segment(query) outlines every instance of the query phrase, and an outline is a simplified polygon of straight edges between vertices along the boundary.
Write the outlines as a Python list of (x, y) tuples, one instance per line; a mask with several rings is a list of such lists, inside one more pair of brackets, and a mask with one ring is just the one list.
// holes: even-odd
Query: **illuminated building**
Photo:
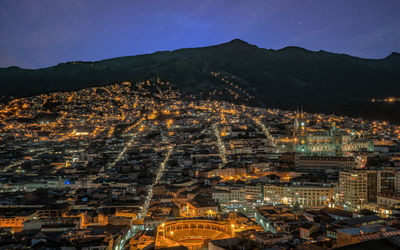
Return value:
[(194, 217), (211, 216), (215, 216), (218, 211), (218, 205), (214, 202), (206, 201), (192, 200), (187, 202), (186, 206), (184, 208), (184, 214), (189, 217)]
[(26, 208), (9, 208), (5, 207), (0, 209), (0, 228), (10, 228), (15, 231), (19, 231), (23, 229), (23, 223), (28, 220), (35, 218), (35, 211), (34, 209)]
[(308, 130), (306, 118), (303, 111), (297, 113), (294, 121), (293, 140), (293, 149), (295, 152), (309, 155), (341, 155), (345, 152), (357, 151), (364, 150), (373, 151), (373, 144), (371, 141), (364, 139), (355, 139), (350, 135), (336, 128), (336, 123), (333, 122), (330, 131), (318, 131), (312, 132)]
[(246, 198), (245, 196), (246, 201), (251, 202), (251, 203), (260, 202), (262, 197), (261, 188), (262, 190), (262, 185), (258, 184), (259, 185), (247, 185), (245, 186), (245, 190)]
[(339, 173), (339, 185), (341, 189), (341, 194), (343, 195), (344, 207), (353, 210), (361, 208), (361, 204), (367, 201), (368, 197), (367, 179), (367, 171), (353, 170), (355, 171), (343, 171)]
[(217, 190), (213, 191), (212, 196), (213, 199), (220, 204), (225, 205), (230, 204), (228, 203), (245, 204), (246, 202), (246, 196), (245, 191), (239, 188), (233, 188), (230, 190)]
[(389, 208), (400, 207), (400, 193), (382, 192), (377, 195), (377, 204), (380, 206), (384, 206)]
[(334, 196), (334, 188), (331, 184), (299, 185), (289, 185), (284, 184), (280, 185), (264, 185), (263, 190), (264, 202), (270, 204), (285, 204), (294, 206), (298, 206), (301, 208), (315, 208), (327, 206), (329, 205), (330, 201)]
[(229, 238), (233, 236), (232, 226), (229, 220), (219, 220), (197, 219), (183, 219), (179, 220), (174, 220), (163, 223), (158, 226), (155, 244), (155, 249), (167, 247), (182, 246), (182, 245), (191, 249), (196, 249), (207, 246), (208, 241), (212, 240)]
[(334, 194), (334, 187), (328, 184), (324, 185), (301, 185), (297, 186), (297, 185), (288, 186), (286, 189), (285, 197), (287, 197), (287, 203), (295, 205), (299, 204), (301, 208), (312, 208), (328, 206), (329, 200), (333, 198)]
[(167, 247), (184, 246), (190, 249), (199, 249), (207, 247), (209, 241), (230, 238), (237, 236), (238, 233), (250, 231), (255, 232), (259, 232), (263, 231), (262, 227), (248, 218), (236, 213), (229, 213), (229, 216), (222, 218), (216, 218), (212, 219), (206, 218), (195, 218), (179, 219), (167, 221), (159, 225), (157, 229), (155, 244), (155, 249)]
[(377, 194), (384, 192), (398, 192), (400, 188), (399, 184), (400, 178), (399, 172), (394, 169), (382, 169), (380, 170), (359, 170), (343, 171), (339, 173), (339, 184), (341, 191), (342, 201), (346, 208), (353, 209), (362, 209), (365, 202), (377, 202)]
[(284, 185), (264, 185), (262, 188), (263, 194), (262, 192), (263, 197), (262, 198), (264, 202), (271, 204), (282, 204), (284, 203), (284, 199), (285, 189)]
[(228, 179), (231, 178), (239, 178), (245, 176), (247, 172), (246, 168), (237, 168), (227, 167), (229, 168), (217, 169), (213, 170), (206, 173), (206, 177), (209, 178), (216, 176), (220, 176), (219, 177)]

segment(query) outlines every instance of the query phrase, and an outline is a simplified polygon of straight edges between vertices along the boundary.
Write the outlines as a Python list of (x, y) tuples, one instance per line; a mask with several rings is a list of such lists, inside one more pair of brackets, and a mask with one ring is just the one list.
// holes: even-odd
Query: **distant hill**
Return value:
[[(255, 105), (293, 109), (298, 105), (304, 105), (306, 111), (348, 114), (355, 116), (360, 115), (368, 118), (388, 120), (394, 122), (400, 122), (400, 104), (373, 104), (368, 101), (372, 98), (381, 98), (391, 96), (400, 96), (400, 54), (394, 53), (383, 59), (364, 59), (343, 54), (339, 54), (322, 51), (315, 52), (297, 47), (288, 47), (278, 50), (263, 49), (240, 40), (236, 39), (227, 43), (206, 47), (157, 52), (152, 54), (122, 57), (93, 62), (76, 62), (62, 63), (52, 67), (34, 70), (24, 69), (17, 67), (0, 68), (1, 96), (23, 96), (39, 94), (45, 92), (71, 90), (126, 81), (136, 82), (155, 77), (159, 77), (174, 84), (182, 93), (206, 96), (214, 90), (224, 91), (223, 83), (211, 75), (212, 71), (228, 77), (254, 98), (246, 101)], [(213, 98), (225, 98), (226, 95), (214, 95)], [(243, 97), (236, 101), (245, 101)]]

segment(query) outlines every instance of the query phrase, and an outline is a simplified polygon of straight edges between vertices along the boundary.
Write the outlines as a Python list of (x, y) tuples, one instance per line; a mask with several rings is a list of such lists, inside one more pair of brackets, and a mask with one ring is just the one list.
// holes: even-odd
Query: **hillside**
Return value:
[[(233, 99), (224, 94), (226, 87), (220, 77), (225, 77), (239, 86), (246, 93), (255, 98), (250, 99), (240, 96), (238, 100), (257, 105), (292, 109), (302, 103), (307, 111), (331, 113), (355, 114), (370, 118), (400, 122), (400, 118), (396, 117), (400, 110), (400, 104), (370, 104), (369, 99), (391, 96), (400, 96), (400, 54), (394, 53), (383, 59), (363, 59), (342, 54), (331, 53), (323, 51), (315, 52), (296, 47), (288, 47), (278, 50), (263, 49), (240, 40), (236, 39), (230, 42), (214, 46), (166, 51), (145, 55), (122, 57), (93, 62), (70, 62), (47, 68), (31, 70), (12, 67), (0, 69), (1, 95), (26, 96), (52, 91), (72, 90), (124, 81), (136, 82), (154, 77), (158, 77), (170, 82), (184, 94), (192, 94), (218, 98)], [(210, 72), (219, 72), (219, 78), (213, 76)], [(210, 95), (213, 91), (218, 93)], [(375, 112), (370, 112), (372, 107)]]

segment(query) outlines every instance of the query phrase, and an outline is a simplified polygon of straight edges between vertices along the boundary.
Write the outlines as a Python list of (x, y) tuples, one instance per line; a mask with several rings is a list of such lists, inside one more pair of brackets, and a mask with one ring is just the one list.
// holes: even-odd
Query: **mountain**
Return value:
[[(150, 54), (115, 58), (93, 62), (74, 62), (62, 63), (52, 67), (34, 70), (11, 67), (0, 69), (1, 95), (25, 96), (38, 94), (44, 92), (70, 90), (102, 85), (125, 81), (135, 82), (157, 77), (172, 83), (184, 94), (211, 96), (207, 93), (215, 90), (222, 94), (210, 97), (230, 99), (222, 92), (226, 91), (225, 83), (210, 73), (218, 72), (220, 77), (228, 79), (254, 98), (247, 101), (257, 105), (292, 109), (301, 104), (309, 111), (330, 113), (335, 112), (345, 114), (358, 114), (365, 117), (400, 122), (400, 118), (392, 117), (400, 108), (400, 104), (372, 104), (369, 99), (400, 95), (400, 53), (394, 53), (383, 59), (366, 59), (323, 51), (316, 52), (297, 47), (288, 47), (277, 50), (259, 48), (239, 39), (235, 39), (227, 43), (208, 47), (181, 49), (173, 51), (163, 51)], [(372, 107), (376, 113), (370, 112)], [(238, 92), (241, 98), (242, 92)]]

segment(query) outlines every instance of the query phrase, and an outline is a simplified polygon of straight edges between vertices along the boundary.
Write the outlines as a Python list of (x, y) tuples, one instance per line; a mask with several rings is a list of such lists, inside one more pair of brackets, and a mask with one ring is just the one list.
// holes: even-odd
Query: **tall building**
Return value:
[(343, 171), (339, 173), (339, 184), (341, 196), (344, 208), (352, 210), (360, 209), (363, 203), (367, 202), (368, 198), (368, 187), (367, 189), (368, 171), (353, 170), (351, 171)]
[(303, 110), (300, 111), (302, 112), (297, 111), (296, 116), (294, 123), (294, 129), (293, 133), (294, 141), (294, 151), (304, 153), (308, 152), (307, 141), (307, 125), (306, 127), (307, 122), (305, 118)]
[(377, 202), (377, 195), (383, 192), (387, 192), (391, 193), (400, 191), (399, 180), (400, 182), (400, 173), (394, 169), (381, 169), (377, 170), (373, 169), (367, 170), (362, 170), (353, 170), (343, 171), (339, 173), (339, 184), (342, 201), (345, 207), (352, 210), (361, 208), (363, 203), (368, 202)]

